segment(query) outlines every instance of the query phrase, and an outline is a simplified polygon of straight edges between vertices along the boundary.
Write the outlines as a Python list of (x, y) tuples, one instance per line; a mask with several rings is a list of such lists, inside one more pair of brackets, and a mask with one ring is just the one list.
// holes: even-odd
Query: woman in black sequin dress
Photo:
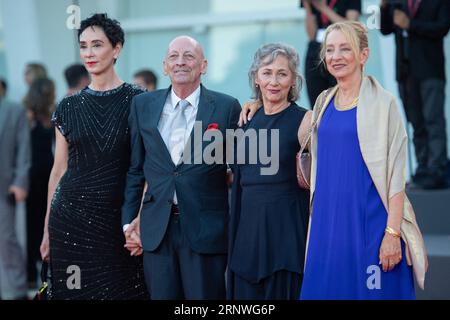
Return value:
[(120, 80), (114, 70), (114, 64), (124, 43), (123, 32), (117, 21), (107, 18), (106, 14), (97, 14), (83, 21), (79, 31), (80, 55), (90, 73), (92, 80), (90, 86), (62, 100), (56, 110), (52, 120), (57, 128), (55, 160), (49, 183), (49, 206), (47, 213), (41, 252), (43, 259), (50, 260), (51, 276), (51, 299), (147, 299), (141, 257), (132, 256), (124, 247), (125, 241), (121, 224), (121, 208), (126, 175), (130, 159), (128, 123), (129, 108), (133, 96), (142, 93), (141, 89)]

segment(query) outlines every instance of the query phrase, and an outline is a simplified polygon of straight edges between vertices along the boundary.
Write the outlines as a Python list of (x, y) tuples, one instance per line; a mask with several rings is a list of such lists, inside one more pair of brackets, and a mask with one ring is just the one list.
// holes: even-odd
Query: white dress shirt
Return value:
[[(172, 131), (171, 125), (175, 116), (177, 112), (176, 107), (178, 103), (182, 99), (178, 97), (172, 88), (171, 93), (167, 98), (161, 115), (161, 117), (158, 123), (158, 129), (162, 137), (164, 142), (170, 153), (171, 153), (170, 146), (170, 139)], [(187, 128), (184, 135), (184, 141), (183, 145), (185, 145), (188, 140), (195, 123), (195, 120), (197, 115), (198, 107), (200, 96), (201, 87), (199, 86), (193, 93), (184, 99), (190, 103), (186, 108), (184, 112), (185, 114), (187, 124)], [(177, 155), (176, 158), (171, 158), (176, 166), (181, 160), (182, 155)], [(174, 194), (174, 203), (177, 204), (176, 191)]]
[[(170, 153), (170, 139), (172, 131), (171, 125), (177, 113), (176, 107), (178, 103), (182, 99), (178, 97), (172, 89), (170, 94), (167, 98), (162, 112), (161, 117), (158, 123), (158, 129), (164, 141), (166, 146)], [(186, 107), (185, 111), (185, 115), (187, 123), (187, 129), (184, 135), (184, 144), (186, 144), (194, 125), (198, 109), (199, 100), (200, 96), (200, 85), (193, 93), (183, 100), (189, 101), (190, 105)], [(174, 164), (177, 165), (181, 159), (181, 155), (178, 158), (174, 160)]]

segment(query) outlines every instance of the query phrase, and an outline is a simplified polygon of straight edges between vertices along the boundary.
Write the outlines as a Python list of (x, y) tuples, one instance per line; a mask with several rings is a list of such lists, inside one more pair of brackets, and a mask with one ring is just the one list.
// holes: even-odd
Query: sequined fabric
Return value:
[(57, 188), (52, 199), (49, 223), (51, 276), (51, 298), (56, 299), (143, 299), (147, 298), (143, 272), (142, 258), (130, 257), (128, 251), (123, 247), (125, 243), (121, 223), (121, 208), (130, 154), (128, 117), (131, 100), (134, 96), (143, 92), (139, 87), (128, 84), (124, 84), (110, 91), (99, 92), (87, 88), (62, 100), (54, 114), (52, 121), (66, 139), (69, 145), (68, 167)]

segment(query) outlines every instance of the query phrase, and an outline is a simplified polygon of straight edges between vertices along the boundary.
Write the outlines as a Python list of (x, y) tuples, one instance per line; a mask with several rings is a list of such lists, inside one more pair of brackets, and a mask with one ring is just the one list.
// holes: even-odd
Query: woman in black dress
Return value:
[[(263, 163), (259, 157), (256, 164), (248, 162), (234, 166), (234, 177), (232, 195), (228, 276), (228, 299), (297, 299), (301, 288), (308, 221), (309, 193), (298, 186), (296, 175), (296, 154), (300, 148), (298, 136), (303, 127), (309, 123), (310, 113), (295, 103), (299, 95), (300, 79), (298, 72), (299, 59), (297, 53), (292, 47), (282, 44), (267, 44), (257, 51), (249, 74), (252, 87), (258, 100), (262, 102), (262, 106), (243, 130), (256, 132), (258, 146), (267, 145), (267, 154), (273, 157), (278, 157), (279, 161), (273, 161), (270, 166)], [(253, 147), (243, 139), (238, 144), (236, 155), (245, 150), (246, 160)], [(267, 129), (268, 142), (264, 141), (261, 129)], [(278, 144), (272, 142), (272, 136), (279, 132)], [(269, 174), (266, 170), (273, 165), (274, 170)]]
[(27, 94), (24, 99), (24, 104), (26, 107), (31, 129), (31, 156), (32, 160), (29, 172), (29, 178), (30, 182), (29, 193), (26, 201), (27, 215), (27, 258), (28, 280), (30, 287), (34, 288), (36, 283), (38, 273), (37, 268), (37, 264), (41, 259), (39, 249), (39, 245), (43, 235), (44, 223), (47, 205), (47, 186), (53, 162), (53, 146), (55, 137), (53, 127), (51, 123), (51, 115), (54, 110), (55, 104), (55, 87), (53, 81), (47, 78), (37, 78), (31, 85)]
[(124, 247), (125, 242), (121, 224), (121, 207), (130, 154), (128, 123), (129, 106), (133, 96), (142, 93), (141, 89), (123, 82), (115, 73), (114, 64), (118, 57), (124, 42), (124, 34), (118, 22), (110, 19), (104, 14), (96, 14), (82, 22), (78, 34), (80, 45), (80, 55), (93, 81), (88, 87), (62, 100), (56, 110), (52, 120), (56, 127), (56, 145), (55, 160), (49, 183), (49, 197), (51, 201), (47, 213), (41, 252), (43, 259), (50, 260), (51, 276), (51, 298), (56, 299), (147, 299), (141, 257), (131, 256)]

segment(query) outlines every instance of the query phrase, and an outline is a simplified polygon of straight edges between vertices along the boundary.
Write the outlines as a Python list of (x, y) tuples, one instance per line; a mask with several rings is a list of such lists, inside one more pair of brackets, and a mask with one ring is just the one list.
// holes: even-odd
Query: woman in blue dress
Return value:
[[(313, 118), (311, 190), (312, 208), (303, 286), (300, 299), (415, 299), (415, 293), (412, 267), (407, 262), (407, 247), (402, 239), (404, 232), (403, 220), (409, 217), (407, 212), (404, 217), (406, 196), (404, 190), (404, 162), (406, 151), (406, 136), (402, 121), (398, 115), (393, 97), (382, 88), (374, 78), (363, 76), (363, 67), (369, 56), (367, 30), (360, 22), (344, 22), (334, 24), (327, 29), (322, 55), (328, 70), (337, 80), (337, 86), (321, 94), (316, 102)], [(426, 266), (426, 255), (422, 260)]]

